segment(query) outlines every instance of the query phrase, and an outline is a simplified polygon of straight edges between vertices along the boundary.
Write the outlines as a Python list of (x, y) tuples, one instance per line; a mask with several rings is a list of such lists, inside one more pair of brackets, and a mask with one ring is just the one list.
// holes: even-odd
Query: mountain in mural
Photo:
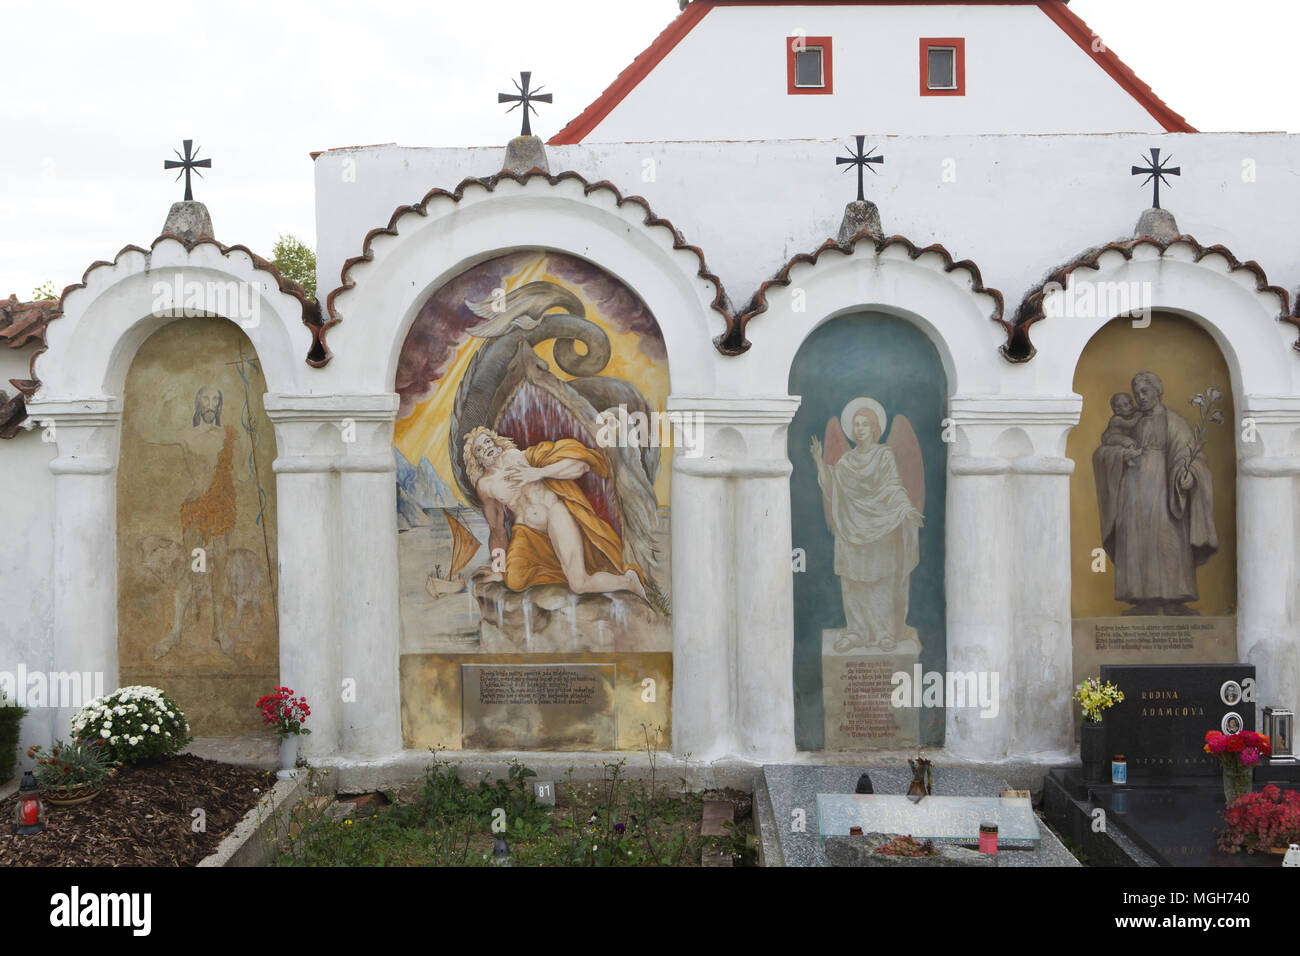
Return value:
[(459, 505), (453, 491), (439, 476), (427, 458), (421, 458), (418, 466), (413, 464), (395, 447), (397, 498), (396, 504), (400, 529), (425, 526), (431, 523), (427, 509), (453, 508)]

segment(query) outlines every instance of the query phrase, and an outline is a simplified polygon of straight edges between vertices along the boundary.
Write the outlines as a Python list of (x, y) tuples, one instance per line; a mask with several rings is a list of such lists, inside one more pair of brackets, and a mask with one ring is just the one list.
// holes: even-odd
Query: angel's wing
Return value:
[(838, 417), (831, 417), (828, 421), (825, 433), (824, 444), (824, 459), (828, 467), (834, 467), (843, 454), (849, 450), (850, 445), (842, 430)]
[(899, 414), (894, 416), (886, 444), (893, 452), (901, 481), (916, 510), (924, 515), (925, 491), (924, 466), (920, 446), (914, 430), (906, 416)]

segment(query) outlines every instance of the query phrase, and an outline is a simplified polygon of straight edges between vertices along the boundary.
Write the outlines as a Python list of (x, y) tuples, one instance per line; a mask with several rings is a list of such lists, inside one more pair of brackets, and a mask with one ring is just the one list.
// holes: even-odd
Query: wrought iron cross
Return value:
[(552, 93), (539, 93), (541, 86), (535, 90), (530, 89), (531, 71), (521, 71), (520, 81), (514, 81), (518, 94), (498, 93), (498, 103), (514, 102), (516, 104), (510, 108), (507, 113), (514, 111), (522, 106), (522, 136), (532, 136), (530, 122), (530, 111), (535, 114), (537, 109), (531, 104), (534, 100), (546, 103), (552, 103)]
[(1167, 175), (1181, 176), (1181, 167), (1168, 168), (1164, 165), (1170, 158), (1160, 161), (1160, 148), (1150, 148), (1150, 155), (1147, 159), (1150, 165), (1146, 168), (1132, 166), (1130, 175), (1148, 175), (1142, 186), (1154, 181), (1153, 209), (1160, 209), (1159, 187), (1162, 179), (1168, 187), (1172, 185), (1163, 178)]
[[(876, 173), (875, 167), (868, 167), (868, 164), (883, 164), (884, 160), (883, 156), (868, 156), (867, 154), (875, 149), (864, 151), (864, 135), (856, 135), (856, 153), (850, 152), (849, 157), (836, 157), (836, 165), (849, 164), (857, 167), (857, 201), (864, 201), (863, 180), (863, 168), (870, 168), (872, 172)], [(843, 171), (848, 172), (847, 168)]]
[(179, 160), (164, 160), (164, 170), (179, 168), (183, 172), (177, 174), (178, 181), (183, 173), (185, 179), (185, 201), (193, 201), (190, 174), (192, 170), (202, 178), (202, 174), (198, 172), (198, 167), (211, 168), (212, 164), (211, 159), (197, 159), (192, 153), (192, 140), (188, 139), (183, 141), (184, 155), (174, 150)]

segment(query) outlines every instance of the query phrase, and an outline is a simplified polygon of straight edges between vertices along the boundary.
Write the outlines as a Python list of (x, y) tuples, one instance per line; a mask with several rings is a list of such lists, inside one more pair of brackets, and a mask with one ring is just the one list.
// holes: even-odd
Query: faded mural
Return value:
[(273, 430), (261, 410), (266, 386), (252, 344), (236, 325), (219, 319), (192, 318), (175, 321), (152, 335), (140, 348), (127, 374), (117, 483), (119, 668), (121, 683), (159, 685), (183, 708), (196, 735), (215, 735), (254, 732), (262, 725), (254, 704), (278, 680), (278, 644)]
[(1070, 435), (1066, 453), (1077, 462), (1071, 481), (1072, 594), (1076, 681), (1097, 673), (1100, 664), (1203, 663), (1236, 660), (1235, 475), (1236, 468), (1234, 408), (1228, 368), (1211, 336), (1185, 318), (1156, 312), (1149, 327), (1134, 327), (1131, 319), (1116, 319), (1098, 332), (1083, 351), (1073, 386), (1084, 399), (1080, 423)]
[(636, 295), (595, 265), (565, 254), (532, 250), (508, 254), (477, 265), (435, 291), (417, 315), (402, 349), (395, 386), (401, 401), (395, 433), (396, 496), (401, 584), (403, 731), (408, 746), (610, 749), (643, 745), (642, 723), (663, 727), (667, 741), (672, 642), (668, 533), (670, 432), (659, 428), (669, 388), (666, 354), (656, 321)]
[(893, 707), (894, 673), (942, 670), (946, 659), (943, 541), (946, 452), (940, 425), (946, 410), (947, 384), (938, 354), (924, 334), (904, 320), (871, 313), (837, 318), (817, 329), (802, 345), (791, 370), (790, 393), (802, 399), (789, 431), (794, 558), (796, 739), (800, 749), (859, 750), (941, 744), (943, 731), (943, 707)]

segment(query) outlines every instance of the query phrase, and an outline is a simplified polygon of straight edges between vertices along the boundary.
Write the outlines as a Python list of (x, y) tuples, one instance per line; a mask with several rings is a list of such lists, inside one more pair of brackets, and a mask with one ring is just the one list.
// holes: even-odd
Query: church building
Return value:
[[(377, 779), (419, 774), (433, 746), (489, 762), (499, 753), (581, 755), (658, 750), (699, 767), (898, 759), (923, 749), (934, 761), (1013, 766), (1024, 780), (1080, 758), (1074, 686), (1107, 664), (1246, 662), (1256, 668), (1258, 706), (1300, 706), (1300, 317), (1300, 241), (1283, 211), (1300, 208), (1300, 140), (1284, 133), (1197, 133), (1060, 0), (965, 2), (693, 0), (589, 106), (548, 101), (542, 61), (503, 86), (503, 136), (522, 116), (523, 132), (503, 149), (372, 145), (315, 152), (317, 297), (221, 230), (221, 210), (177, 202), (158, 236), (126, 236), (52, 302), (0, 301), (0, 669), (161, 687), (183, 707), (200, 738), (259, 735), (258, 697), (283, 684), (312, 701), (308, 760)], [(24, 742), (62, 738), (79, 701), (61, 698), (26, 718)]]

